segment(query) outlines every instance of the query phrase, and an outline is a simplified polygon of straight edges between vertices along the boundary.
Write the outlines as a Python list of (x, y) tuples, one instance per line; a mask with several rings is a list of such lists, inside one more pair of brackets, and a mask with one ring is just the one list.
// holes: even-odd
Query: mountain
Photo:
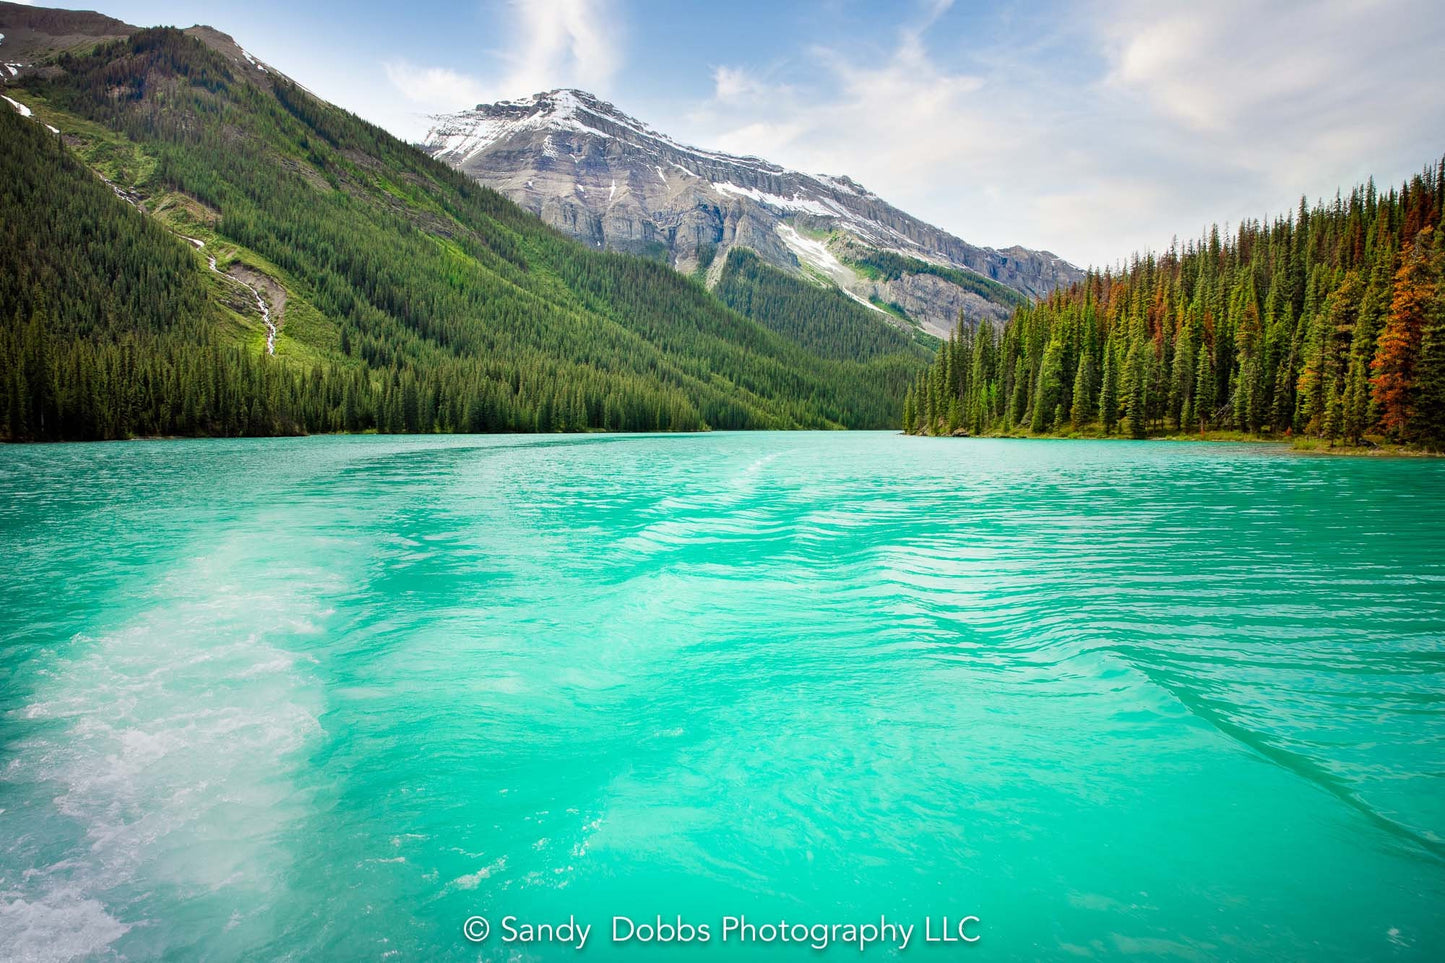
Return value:
[(5, 66), (0, 71), (0, 83), (12, 81), (23, 73), (43, 67), (61, 52), (91, 48), (100, 41), (119, 39), (130, 35), (136, 28), (116, 19), (93, 12), (43, 8), (0, 1), (0, 60)]
[(856, 328), (862, 308), (789, 277), (753, 272), (732, 288), (759, 320), (733, 309), (699, 283), (653, 260), (589, 248), (556, 231), (509, 201), (385, 132), (321, 100), (211, 27), (139, 29), (97, 16), (0, 3), (0, 52), (21, 36), (29, 59), (5, 81), (0, 109), (0, 438), (33, 439), (259, 434), (344, 430), (421, 431), (883, 427), (894, 424), (904, 389), (929, 356), (924, 346), (868, 316), (869, 332)]
[(422, 146), (432, 155), (504, 194), (551, 225), (591, 245), (660, 258), (684, 272), (704, 272), (710, 287), (720, 281), (730, 249), (751, 249), (768, 264), (840, 289), (863, 306), (907, 321), (945, 338), (960, 318), (1004, 320), (1020, 300), (1039, 297), (1083, 277), (1078, 269), (1050, 253), (1016, 247), (1000, 250), (976, 247), (895, 208), (849, 178), (804, 174), (762, 160), (684, 146), (585, 91), (562, 89), (437, 117)]

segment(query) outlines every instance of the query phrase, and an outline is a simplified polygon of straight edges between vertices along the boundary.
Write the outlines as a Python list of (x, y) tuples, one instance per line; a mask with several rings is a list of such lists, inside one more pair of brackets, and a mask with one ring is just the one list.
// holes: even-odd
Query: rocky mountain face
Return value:
[[(32, 74), (52, 79), (62, 72), (55, 62), (59, 54), (84, 52), (103, 42), (130, 37), (141, 28), (95, 12), (38, 7), (0, 0), (0, 87), (21, 82)], [(268, 75), (268, 68), (239, 46), (232, 37), (209, 26), (195, 25), (184, 31), (231, 61), (233, 65), (254, 75)]]
[(59, 53), (90, 47), (101, 41), (128, 36), (136, 29), (118, 20), (94, 12), (51, 9), (0, 1), (0, 88), (13, 83), (29, 72), (50, 69), (44, 63)]
[[(895, 208), (849, 178), (805, 174), (753, 157), (741, 157), (684, 146), (584, 91), (558, 90), (436, 117), (423, 145), (432, 155), (501, 192), (548, 223), (594, 246), (664, 258), (681, 272), (701, 271), (714, 284), (732, 246), (750, 248), (771, 264), (837, 287), (863, 304), (943, 337), (953, 328), (961, 312), (968, 319), (1005, 318), (1021, 295), (1035, 298), (1081, 277), (1082, 271), (1050, 253), (1016, 247), (1000, 250), (975, 246)], [(892, 270), (880, 271), (872, 264), (880, 252), (891, 255)]]

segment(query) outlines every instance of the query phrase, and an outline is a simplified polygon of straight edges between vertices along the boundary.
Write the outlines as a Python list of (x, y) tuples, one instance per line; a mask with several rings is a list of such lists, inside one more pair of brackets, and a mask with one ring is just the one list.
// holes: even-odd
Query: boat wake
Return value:
[(122, 627), (74, 638), (16, 719), (31, 733), (11, 747), (15, 753), (0, 774), (7, 796), (27, 812), (28, 831), (0, 845), (6, 866), (26, 868), (0, 878), (0, 959), (85, 959), (119, 950), (145, 958), (165, 955), (167, 935), (153, 923), (178, 902), (220, 919), (239, 912), (236, 925), (262, 926), (284, 901), (288, 830), (304, 817), (305, 795), (298, 786), (301, 753), (319, 737), (322, 696), (307, 662), (270, 640), (308, 627), (317, 614), (300, 594), (272, 584), (255, 591), (243, 585), (230, 546), (166, 580), (153, 603)]

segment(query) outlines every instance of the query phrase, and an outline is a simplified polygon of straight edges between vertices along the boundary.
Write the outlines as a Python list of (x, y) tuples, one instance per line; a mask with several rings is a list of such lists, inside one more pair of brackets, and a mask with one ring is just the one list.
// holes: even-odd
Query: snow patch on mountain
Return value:
[(838, 205), (830, 205), (822, 201), (807, 198), (798, 193), (789, 198), (751, 188), (743, 187), (727, 182), (712, 182), (712, 187), (725, 194), (746, 197), (763, 204), (782, 210), (809, 214), (825, 217), (847, 216), (847, 211)]
[[(828, 188), (862, 196), (872, 196), (846, 178), (807, 174), (782, 168), (755, 157), (741, 157), (681, 144), (641, 121), (582, 91), (559, 89), (525, 98), (480, 106), (453, 114), (432, 116), (433, 124), (424, 141), (433, 155), (458, 166), (497, 143), (523, 132), (537, 130), (574, 132), (612, 139), (608, 126), (621, 127), (629, 133), (701, 159), (733, 165), (741, 164), (767, 174), (804, 176)], [(699, 173), (670, 160), (672, 165), (695, 177)]]
[(776, 233), (801, 262), (824, 274), (846, 295), (860, 304), (882, 314), (887, 314), (875, 305), (850, 290), (850, 286), (858, 280), (856, 273), (836, 257), (823, 242), (801, 235), (791, 224), (779, 223), (776, 228)]
[[(533, 98), (493, 104), (491, 112), (481, 109), (432, 118), (436, 122), (425, 138), (434, 155), (454, 164), (463, 163), (498, 142), (523, 131), (534, 130), (580, 132), (603, 137), (611, 137), (608, 133), (584, 122), (580, 116), (584, 108), (576, 94), (570, 91), (554, 91), (551, 99), (543, 105)], [(499, 117), (494, 111), (502, 111)]]

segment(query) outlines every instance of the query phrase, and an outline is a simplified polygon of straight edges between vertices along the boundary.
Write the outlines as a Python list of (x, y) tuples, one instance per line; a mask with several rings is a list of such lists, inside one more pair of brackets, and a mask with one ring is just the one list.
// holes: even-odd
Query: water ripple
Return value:
[(483, 908), (553, 916), (780, 914), (821, 919), (977, 911), (999, 958), (1438, 958), (1445, 953), (1445, 466), (1433, 461), (1300, 458), (1274, 446), (954, 441), (862, 433), (704, 436), (310, 439), (10, 448), (0, 452), (0, 607), (0, 956), (466, 959), (459, 921)]

